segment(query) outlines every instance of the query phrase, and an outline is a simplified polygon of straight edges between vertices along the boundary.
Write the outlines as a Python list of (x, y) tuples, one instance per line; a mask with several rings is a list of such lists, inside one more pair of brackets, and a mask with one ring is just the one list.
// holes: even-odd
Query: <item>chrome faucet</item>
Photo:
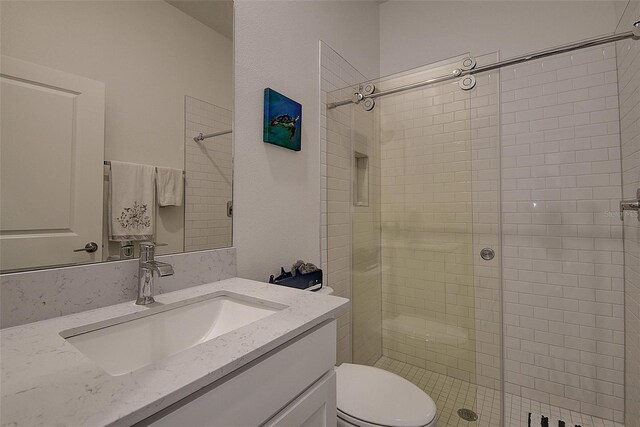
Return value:
[(138, 295), (136, 302), (137, 305), (146, 305), (154, 303), (153, 292), (153, 277), (154, 271), (160, 277), (170, 276), (174, 274), (173, 267), (169, 264), (155, 260), (155, 247), (164, 244), (157, 244), (153, 242), (141, 242), (140, 245), (139, 272)]

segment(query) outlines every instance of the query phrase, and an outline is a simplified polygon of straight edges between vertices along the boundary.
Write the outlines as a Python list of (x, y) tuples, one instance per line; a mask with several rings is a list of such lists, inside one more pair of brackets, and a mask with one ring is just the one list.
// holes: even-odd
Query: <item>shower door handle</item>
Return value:
[[(624, 211), (636, 211), (636, 212), (640, 211), (640, 187), (637, 191), (635, 200), (624, 200), (620, 202), (620, 219), (623, 220), (624, 218)], [(638, 221), (640, 221), (640, 212), (638, 215)]]
[(492, 260), (494, 258), (495, 254), (494, 250), (491, 248), (486, 247), (481, 250), (480, 255), (483, 260), (488, 261)]

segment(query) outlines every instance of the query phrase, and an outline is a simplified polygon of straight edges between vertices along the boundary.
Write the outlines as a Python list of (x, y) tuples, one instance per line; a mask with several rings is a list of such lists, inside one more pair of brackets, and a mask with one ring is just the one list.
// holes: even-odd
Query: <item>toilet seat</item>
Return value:
[(351, 417), (349, 415), (342, 412), (338, 409), (338, 420), (343, 422), (338, 422), (338, 427), (346, 427), (344, 426), (350, 427), (352, 426), (357, 427), (385, 427), (387, 426), (382, 426), (378, 424), (372, 424), (362, 420)]
[(416, 386), (407, 380), (397, 375), (381, 369), (369, 366), (344, 363), (336, 368), (338, 417), (351, 425), (365, 427), (427, 427), (435, 426), (436, 410), (435, 404), (429, 396)]

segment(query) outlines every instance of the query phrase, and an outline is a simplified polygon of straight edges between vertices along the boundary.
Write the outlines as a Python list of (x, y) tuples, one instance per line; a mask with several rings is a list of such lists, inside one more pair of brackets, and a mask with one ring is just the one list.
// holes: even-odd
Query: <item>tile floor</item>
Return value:
[[(422, 389), (435, 401), (438, 413), (438, 427), (501, 427), (501, 415), (500, 392), (495, 390), (456, 379), (383, 356), (374, 366), (397, 374), (407, 379)], [(505, 394), (506, 427), (527, 427), (528, 412), (550, 416), (550, 421), (556, 419), (556, 424), (549, 423), (555, 427), (558, 419), (565, 420), (567, 427), (578, 425), (584, 427), (624, 427), (623, 424), (597, 418), (512, 395)], [(478, 420), (474, 422), (465, 421), (458, 416), (456, 411), (461, 408), (468, 408), (474, 410), (478, 415)]]
[[(383, 356), (374, 366), (397, 374), (409, 380), (423, 390), (433, 399), (436, 404), (438, 415), (437, 427), (499, 427), (501, 411), (500, 398), (499, 392), (485, 387), (475, 385), (462, 380), (456, 379)], [(468, 422), (459, 417), (456, 411), (461, 408), (473, 409), (478, 415), (478, 420), (474, 422)]]
[[(528, 412), (539, 415), (541, 414), (550, 418), (549, 424), (556, 427), (558, 418), (566, 422), (567, 427), (572, 427), (579, 424), (583, 427), (624, 427), (623, 424), (590, 416), (554, 406), (542, 403), (510, 394), (505, 394), (505, 407), (507, 427), (516, 427), (527, 426)], [(556, 424), (552, 424), (554, 420)]]

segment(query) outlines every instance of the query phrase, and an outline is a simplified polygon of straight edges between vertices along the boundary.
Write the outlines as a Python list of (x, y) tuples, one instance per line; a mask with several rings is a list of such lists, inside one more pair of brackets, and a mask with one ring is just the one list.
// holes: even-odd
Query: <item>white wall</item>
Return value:
[[(233, 98), (232, 75), (232, 42), (164, 1), (150, 1), (48, 2), (1, 2), (2, 54), (104, 82), (106, 87), (105, 140), (105, 159), (184, 168), (184, 95), (191, 95), (231, 110)], [(162, 253), (183, 251), (183, 208), (164, 208), (156, 226), (157, 240), (171, 244), (162, 248)]]
[[(377, 77), (379, 69), (378, 2), (354, 2), (323, 1), (305, 2), (240, 0), (235, 3), (235, 42), (234, 193), (234, 243), (238, 249), (238, 276), (264, 281), (281, 266), (290, 266), (297, 258), (320, 264), (320, 190), (321, 186), (320, 127), (319, 40), (325, 41), (351, 62), (359, 70), (368, 77)], [(262, 142), (263, 91), (267, 86), (303, 104), (302, 151), (295, 152)]]
[(468, 52), (475, 56), (501, 50), (501, 57), (505, 58), (566, 43), (614, 32), (622, 8), (613, 1), (388, 1), (380, 5), (380, 72), (385, 75), (427, 64)]

